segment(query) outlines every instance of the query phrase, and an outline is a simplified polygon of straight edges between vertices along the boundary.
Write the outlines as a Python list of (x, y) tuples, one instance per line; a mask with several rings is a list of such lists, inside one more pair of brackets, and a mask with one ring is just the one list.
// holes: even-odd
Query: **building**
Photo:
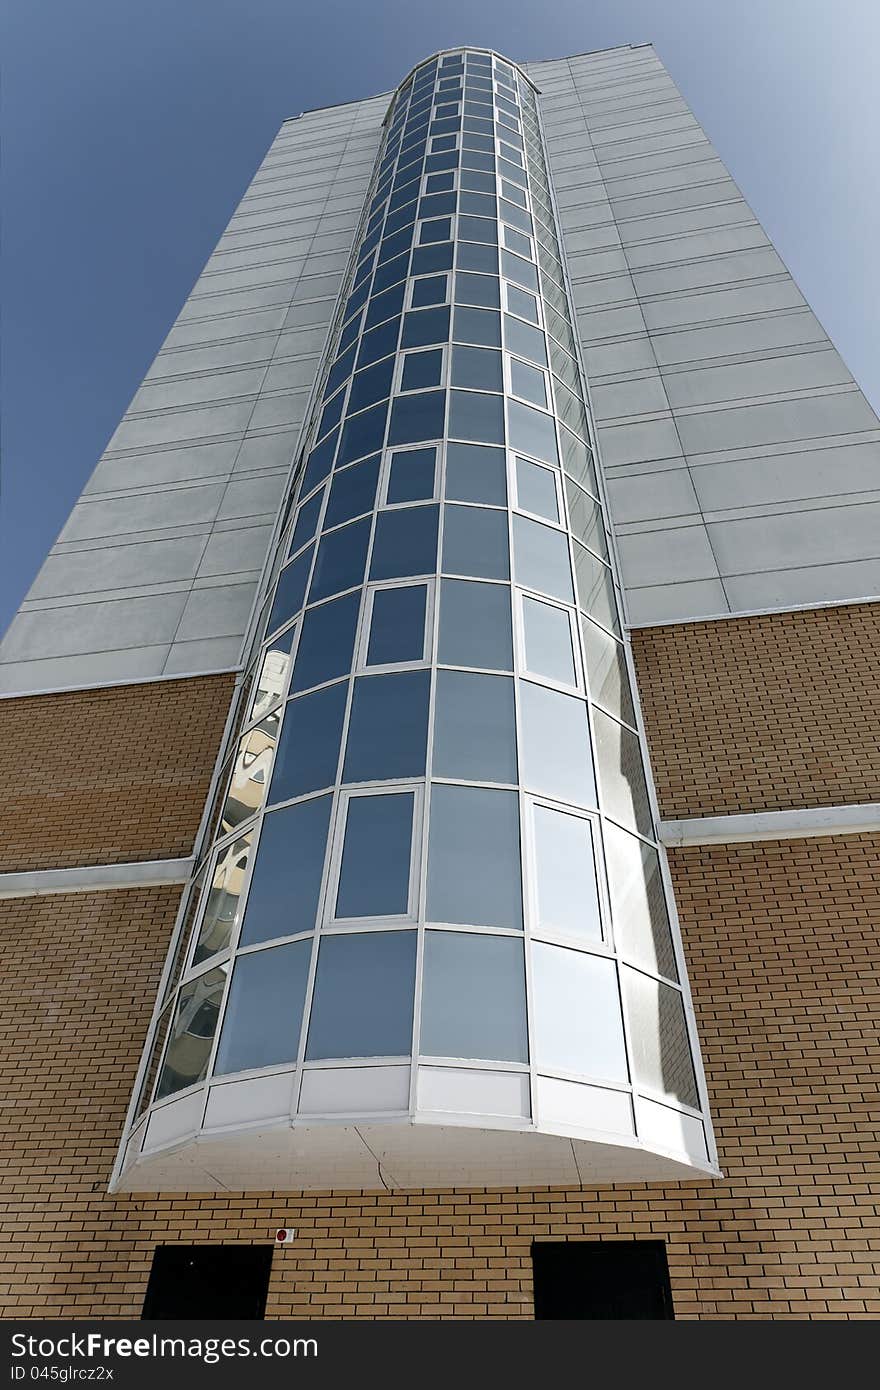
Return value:
[[(0, 646), (0, 710), (11, 815), (1, 879), (8, 957), (7, 1317), (266, 1313), (266, 1317), (537, 1317), (858, 1318), (877, 1314), (875, 1163), (878, 782), (878, 422), (649, 45), (520, 66), (483, 50), (449, 50), (420, 63), (392, 95), (308, 113), (284, 124)], [(297, 1235), (272, 1254), (278, 1226)]]

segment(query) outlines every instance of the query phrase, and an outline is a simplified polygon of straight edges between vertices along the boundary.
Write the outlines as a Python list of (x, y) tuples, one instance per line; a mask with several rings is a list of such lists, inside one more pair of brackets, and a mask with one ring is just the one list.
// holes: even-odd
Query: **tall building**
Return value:
[[(0, 707), (10, 808), (3, 871), (11, 1150), (6, 1166), (8, 1316), (536, 1317), (855, 1318), (877, 1315), (875, 1009), (880, 815), (877, 420), (649, 45), (520, 66), (485, 50), (447, 50), (418, 65), (392, 94), (307, 113), (284, 124), (0, 646)], [(277, 1227), (296, 1234), (272, 1253)]]

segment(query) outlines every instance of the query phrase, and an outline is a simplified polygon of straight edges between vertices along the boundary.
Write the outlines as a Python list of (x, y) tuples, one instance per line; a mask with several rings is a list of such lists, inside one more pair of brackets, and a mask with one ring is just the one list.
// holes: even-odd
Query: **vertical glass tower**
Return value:
[(685, 1177), (715, 1171), (696, 1038), (671, 898), (655, 836), (655, 811), (619, 610), (615, 563), (593, 455), (589, 417), (534, 90), (515, 65), (483, 50), (444, 52), (414, 69), (395, 94), (294, 468), (195, 876), (182, 911), (114, 1181), (121, 1188), (187, 1187), (196, 1151), (226, 1187), (410, 1186)]

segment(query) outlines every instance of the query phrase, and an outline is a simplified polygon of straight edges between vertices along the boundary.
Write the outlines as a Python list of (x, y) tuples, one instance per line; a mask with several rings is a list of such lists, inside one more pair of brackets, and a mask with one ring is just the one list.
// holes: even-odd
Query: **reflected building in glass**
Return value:
[(717, 1173), (700, 1057), (621, 613), (620, 589), (535, 90), (522, 69), (486, 50), (451, 50), (420, 64), (394, 93), (273, 541), (216, 783), (155, 1014), (114, 1180), (116, 1189), (394, 1187), (657, 1180)]

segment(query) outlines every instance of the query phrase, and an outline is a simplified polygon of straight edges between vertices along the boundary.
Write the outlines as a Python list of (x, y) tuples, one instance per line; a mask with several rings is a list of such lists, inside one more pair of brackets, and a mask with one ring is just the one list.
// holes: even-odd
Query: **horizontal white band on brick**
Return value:
[(192, 857), (184, 858), (43, 870), (34, 870), (0, 873), (0, 898), (26, 897), (65, 893), (86, 892), (182, 884), (191, 877), (194, 861)]
[(768, 840), (810, 838), (880, 832), (880, 802), (836, 806), (660, 821), (661, 842), (669, 848)]

